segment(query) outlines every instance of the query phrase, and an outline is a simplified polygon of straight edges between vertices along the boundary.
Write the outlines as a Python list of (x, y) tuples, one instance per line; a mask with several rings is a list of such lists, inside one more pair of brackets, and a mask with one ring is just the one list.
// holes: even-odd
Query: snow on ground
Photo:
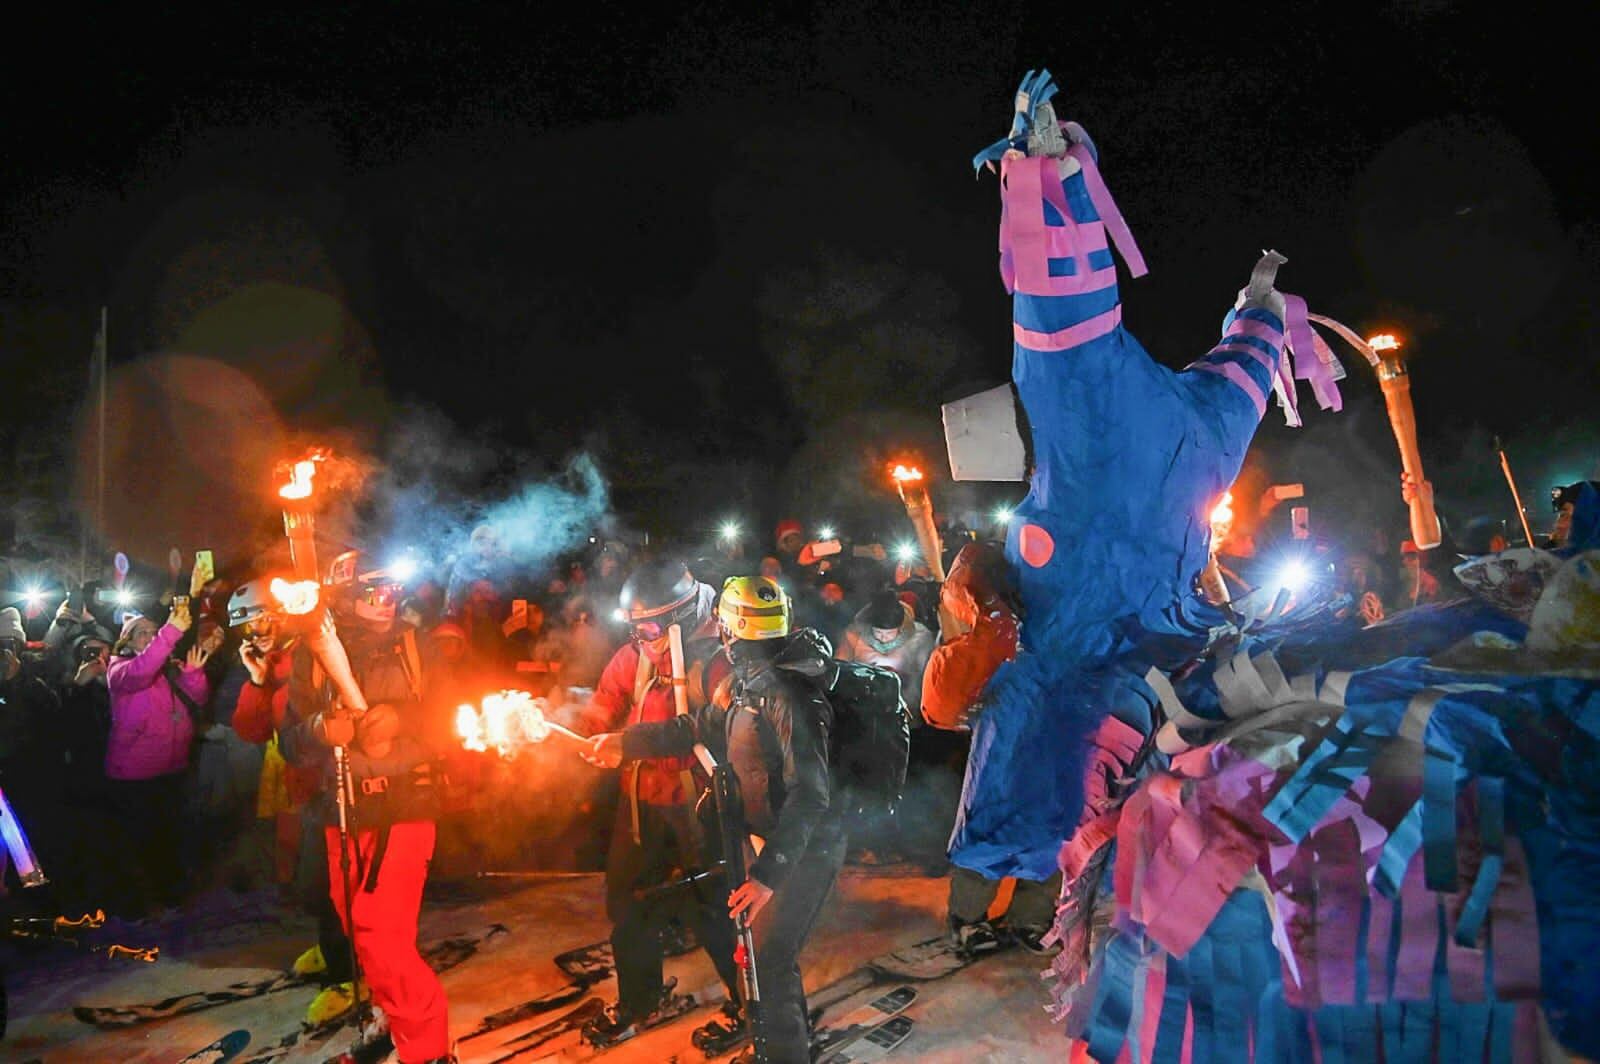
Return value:
[[(163, 945), (163, 958), (154, 965), (119, 963), (53, 948), (6, 956), (12, 1018), (0, 1061), (172, 1063), (232, 1029), (246, 1028), (253, 1036), (246, 1058), (296, 1029), (315, 987), (298, 988), (135, 1027), (104, 1032), (75, 1020), (72, 1005), (128, 1005), (268, 975), (287, 966), (314, 938), (310, 919), (259, 897), (220, 893), (204, 899), (180, 918), (144, 928), (106, 928), (95, 940)], [(512, 930), (443, 975), (454, 1037), (468, 1032), (481, 1017), (567, 983), (551, 960), (557, 953), (601, 940), (608, 933), (600, 875), (435, 884), (423, 909), (422, 940), (480, 932), (494, 922)], [(906, 1014), (916, 1020), (915, 1031), (892, 1059), (933, 1063), (1064, 1061), (1068, 1043), (1044, 1013), (1043, 959), (1014, 949), (985, 959), (943, 980), (916, 984), (920, 996)], [(809, 993), (834, 983), (876, 956), (933, 936), (943, 928), (947, 880), (847, 867), (801, 960)], [(688, 1039), (693, 1028), (708, 1018), (721, 991), (709, 962), (696, 950), (665, 964), (681, 989), (712, 1000), (678, 1022), (645, 1034), (603, 1055), (614, 1064), (703, 1060)], [(501, 1042), (566, 1011), (561, 1009), (464, 1045), (462, 1064), (481, 1064), (502, 1055)], [(575, 1036), (569, 1036), (517, 1061), (573, 1059), (585, 1055)], [(345, 1033), (293, 1052), (284, 1061), (323, 1061), (349, 1040)], [(824, 1023), (888, 987), (881, 983), (828, 1010)], [(615, 985), (608, 979), (590, 993), (610, 1001)]]

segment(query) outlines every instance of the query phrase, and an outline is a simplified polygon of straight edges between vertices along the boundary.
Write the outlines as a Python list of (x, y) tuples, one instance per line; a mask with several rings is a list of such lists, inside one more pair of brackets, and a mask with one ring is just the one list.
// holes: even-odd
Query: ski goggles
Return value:
[(697, 626), (693, 624), (698, 616), (698, 587), (684, 599), (662, 610), (641, 617), (629, 617), (628, 622), (632, 637), (639, 642), (650, 643), (665, 637), (672, 625), (677, 624), (683, 627), (686, 632)]

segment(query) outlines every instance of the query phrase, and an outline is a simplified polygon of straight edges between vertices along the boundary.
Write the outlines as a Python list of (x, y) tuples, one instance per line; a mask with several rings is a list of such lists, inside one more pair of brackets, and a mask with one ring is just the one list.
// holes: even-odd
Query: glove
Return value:
[(325, 714), (318, 714), (313, 723), (313, 733), (318, 740), (329, 747), (349, 746), (354, 740), (356, 732), (355, 720), (348, 715), (332, 716)]

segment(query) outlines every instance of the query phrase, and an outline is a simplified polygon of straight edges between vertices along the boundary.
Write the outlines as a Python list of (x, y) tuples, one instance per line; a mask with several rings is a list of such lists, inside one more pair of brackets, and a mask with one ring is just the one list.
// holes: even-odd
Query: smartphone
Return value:
[(1297, 540), (1308, 540), (1311, 536), (1309, 507), (1297, 506), (1291, 509), (1291, 519), (1292, 537)]
[(88, 597), (88, 584), (84, 583), (69, 591), (67, 599), (67, 606), (74, 615), (80, 614)]
[(205, 586), (209, 582), (215, 578), (215, 566), (213, 552), (208, 549), (196, 551), (194, 564), (191, 575), (190, 586), (190, 596), (197, 596)]
[(95, 591), (94, 600), (97, 604), (106, 605), (119, 605), (119, 590), (111, 588), (101, 588)]

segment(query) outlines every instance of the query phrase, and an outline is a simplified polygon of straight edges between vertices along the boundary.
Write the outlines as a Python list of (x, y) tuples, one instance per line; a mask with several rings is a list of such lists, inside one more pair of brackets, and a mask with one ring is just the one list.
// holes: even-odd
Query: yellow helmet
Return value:
[(788, 595), (775, 580), (759, 576), (740, 576), (726, 579), (718, 604), (718, 616), (723, 629), (733, 639), (762, 640), (786, 637), (790, 631), (791, 604)]

